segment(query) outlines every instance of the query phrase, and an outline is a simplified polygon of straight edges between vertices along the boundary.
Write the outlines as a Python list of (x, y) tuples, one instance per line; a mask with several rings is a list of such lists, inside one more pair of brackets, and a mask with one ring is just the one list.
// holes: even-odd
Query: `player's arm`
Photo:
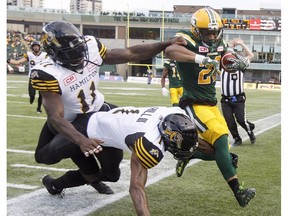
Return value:
[(7, 63), (10, 64), (17, 65), (22, 64), (28, 61), (29, 60), (25, 57), (22, 58), (18, 60), (12, 59), (7, 59)]
[(164, 88), (165, 86), (165, 80), (168, 75), (168, 69), (165, 67), (164, 67), (161, 79), (161, 87)]
[(189, 50), (183, 46), (177, 45), (178, 44), (173, 44), (169, 46), (165, 49), (165, 56), (171, 59), (181, 62), (190, 62), (194, 63), (195, 61), (195, 59), (196, 53), (193, 52)]
[(159, 53), (172, 44), (186, 45), (187, 43), (182, 36), (177, 38), (174, 38), (168, 41), (161, 42), (149, 44), (144, 44), (132, 46), (128, 48), (122, 49), (115, 49), (107, 50), (104, 60), (104, 63), (109, 64), (118, 64), (125, 63), (131, 61), (144, 60), (152, 57)]
[(147, 195), (145, 189), (145, 185), (147, 181), (147, 177), (148, 171), (141, 163), (138, 158), (137, 159), (136, 153), (133, 149), (132, 151), (131, 159), (130, 163), (131, 171), (130, 186), (129, 190), (137, 215), (143, 215), (147, 216), (151, 214), (150, 213), (148, 206), (148, 200)]
[(98, 153), (103, 149), (99, 147), (97, 149), (97, 146), (102, 143), (102, 141), (95, 139), (89, 139), (75, 129), (73, 125), (68, 121), (64, 118), (64, 107), (60, 94), (48, 91), (41, 91), (43, 105), (47, 114), (47, 119), (49, 123), (53, 126), (53, 128), (66, 137), (72, 142), (80, 146), (81, 149), (83, 153), (88, 152), (91, 154), (96, 153)]
[(214, 60), (209, 57), (197, 54), (189, 50), (183, 46), (180, 46), (176, 44), (173, 44), (166, 48), (165, 52), (165, 56), (166, 56), (171, 59), (175, 60), (179, 62), (189, 62), (193, 63), (202, 64), (207, 68), (211, 70), (211, 76), (215, 72), (219, 73), (219, 62), (216, 60)]
[(243, 49), (245, 53), (246, 58), (248, 58), (250, 62), (253, 59), (254, 55), (253, 53), (247, 46), (243, 41), (242, 39), (238, 38), (234, 38), (234, 39), (228, 42), (228, 46), (230, 47), (234, 47), (238, 45), (240, 45)]

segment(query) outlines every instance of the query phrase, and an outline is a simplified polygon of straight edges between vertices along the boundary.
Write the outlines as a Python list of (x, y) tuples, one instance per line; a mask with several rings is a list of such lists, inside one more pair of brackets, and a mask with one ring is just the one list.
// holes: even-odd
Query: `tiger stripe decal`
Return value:
[(31, 79), (31, 81), (32, 87), (39, 91), (49, 91), (58, 93), (60, 92), (60, 88), (59, 84), (57, 80), (52, 80), (48, 81), (48, 80)]
[[(134, 145), (135, 145), (135, 150), (137, 157), (140, 161), (143, 166), (147, 169), (149, 169), (157, 165), (162, 158), (163, 157), (159, 157), (159, 151), (160, 151), (159, 149), (155, 149), (156, 147), (153, 149), (146, 149), (148, 145), (144, 145), (143, 142), (143, 137), (142, 137), (137, 140), (136, 141)], [(158, 154), (154, 154), (156, 150), (158, 153)], [(149, 146), (148, 146), (149, 148), (151, 147)]]

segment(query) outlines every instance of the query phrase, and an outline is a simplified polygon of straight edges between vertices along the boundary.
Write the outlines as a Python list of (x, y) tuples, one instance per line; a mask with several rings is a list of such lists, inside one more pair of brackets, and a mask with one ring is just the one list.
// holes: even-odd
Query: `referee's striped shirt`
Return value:
[(221, 72), (221, 94), (225, 96), (232, 96), (237, 95), (244, 92), (244, 76), (243, 72), (239, 71), (233, 72), (235, 73), (227, 72), (222, 69)]

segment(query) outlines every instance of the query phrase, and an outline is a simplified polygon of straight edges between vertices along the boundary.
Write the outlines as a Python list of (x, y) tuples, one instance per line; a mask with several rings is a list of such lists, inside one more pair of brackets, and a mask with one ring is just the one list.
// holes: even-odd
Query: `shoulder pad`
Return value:
[(30, 77), (31, 83), (33, 88), (39, 91), (44, 91), (48, 92), (49, 91), (59, 93), (61, 93), (60, 85), (59, 85), (58, 81), (55, 77), (40, 69), (32, 69)]

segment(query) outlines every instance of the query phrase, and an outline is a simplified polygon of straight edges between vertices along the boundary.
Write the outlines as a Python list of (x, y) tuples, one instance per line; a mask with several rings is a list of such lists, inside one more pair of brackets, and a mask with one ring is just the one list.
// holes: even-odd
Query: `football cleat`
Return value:
[(177, 177), (181, 177), (183, 173), (185, 168), (188, 164), (190, 160), (188, 159), (184, 159), (182, 160), (178, 160), (177, 164), (176, 165), (176, 173)]
[(251, 144), (254, 144), (256, 142), (256, 138), (252, 130), (250, 134), (249, 132), (248, 135), (250, 139)]
[(236, 198), (240, 206), (243, 207), (247, 206), (247, 204), (248, 204), (250, 200), (254, 198), (256, 194), (256, 189), (252, 188), (249, 188), (243, 189), (242, 186), (240, 186), (235, 195)]
[(42, 182), (43, 184), (46, 188), (48, 192), (52, 195), (57, 195), (57, 194), (61, 195), (63, 190), (64, 189), (59, 189), (55, 188), (53, 184), (54, 178), (50, 177), (52, 176), (47, 175), (43, 177)]
[(37, 108), (36, 112), (39, 114), (43, 112), (42, 111), (41, 108)]
[(232, 146), (238, 146), (242, 144), (242, 139), (240, 137), (236, 137), (234, 143), (233, 142)]
[(107, 185), (100, 181), (99, 183), (91, 183), (90, 185), (95, 189), (101, 194), (114, 194), (114, 191)]

